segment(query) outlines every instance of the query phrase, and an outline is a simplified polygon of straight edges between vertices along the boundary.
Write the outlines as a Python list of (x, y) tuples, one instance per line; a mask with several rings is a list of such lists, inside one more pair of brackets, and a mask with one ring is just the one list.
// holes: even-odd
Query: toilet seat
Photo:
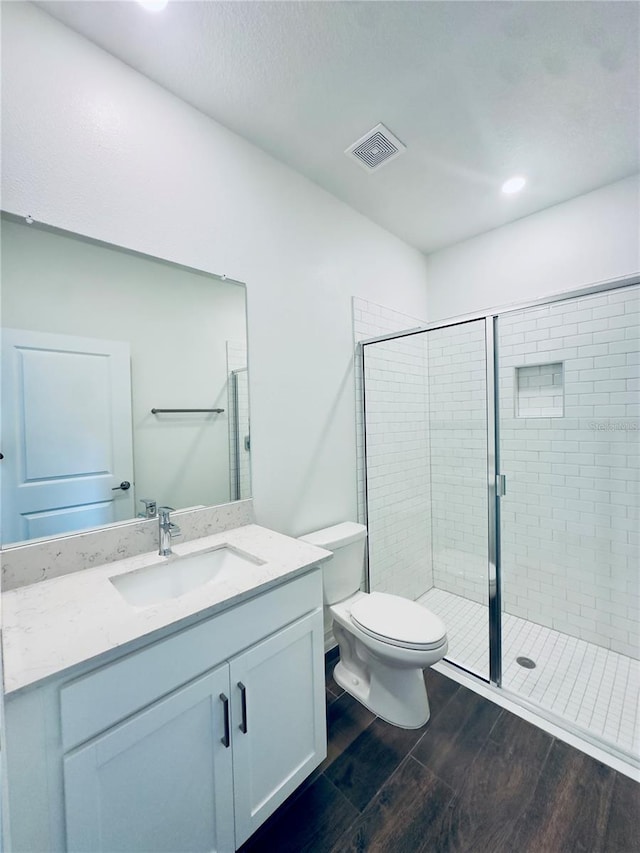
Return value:
[(358, 599), (352, 606), (350, 616), (352, 621), (366, 634), (388, 644), (410, 649), (423, 650), (435, 649), (446, 643), (446, 627), (440, 618), (415, 602), (395, 595), (373, 592)]

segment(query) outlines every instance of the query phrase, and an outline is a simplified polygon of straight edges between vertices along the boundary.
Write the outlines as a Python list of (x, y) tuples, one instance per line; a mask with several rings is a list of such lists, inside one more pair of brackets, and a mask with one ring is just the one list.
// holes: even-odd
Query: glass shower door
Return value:
[(488, 535), (487, 448), (487, 378), (485, 320), (471, 322), (431, 330), (426, 333), (427, 347), (431, 492), (430, 534), (432, 559), (432, 587), (421, 599), (428, 608), (439, 615), (446, 624), (449, 641), (448, 660), (475, 674), (489, 679)]
[(448, 660), (484, 678), (489, 679), (487, 434), (487, 371), (485, 319), (414, 333), (363, 345), (365, 416), (365, 466), (368, 515), (370, 589), (398, 594), (420, 602), (444, 619), (449, 639)]

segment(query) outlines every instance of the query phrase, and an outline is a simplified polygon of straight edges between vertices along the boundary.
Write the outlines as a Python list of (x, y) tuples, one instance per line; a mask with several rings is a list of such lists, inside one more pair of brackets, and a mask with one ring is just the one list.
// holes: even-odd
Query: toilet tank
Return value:
[(298, 537), (302, 540), (333, 552), (333, 557), (322, 564), (324, 599), (326, 605), (338, 603), (359, 590), (363, 569), (367, 531), (365, 526), (354, 522), (345, 522)]

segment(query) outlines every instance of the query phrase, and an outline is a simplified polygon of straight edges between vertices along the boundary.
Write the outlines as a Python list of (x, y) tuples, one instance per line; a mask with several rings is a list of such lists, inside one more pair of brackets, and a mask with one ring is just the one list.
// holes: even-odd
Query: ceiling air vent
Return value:
[(399, 156), (406, 150), (406, 146), (382, 124), (378, 124), (343, 152), (348, 156), (355, 160), (368, 172), (374, 171)]

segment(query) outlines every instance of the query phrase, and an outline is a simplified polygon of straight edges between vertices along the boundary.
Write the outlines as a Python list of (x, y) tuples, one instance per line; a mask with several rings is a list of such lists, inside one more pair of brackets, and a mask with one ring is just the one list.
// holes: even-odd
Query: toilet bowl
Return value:
[(333, 557), (323, 565), (323, 584), (325, 604), (332, 621), (333, 632), (339, 646), (340, 657), (333, 674), (336, 681), (343, 689), (385, 721), (402, 728), (419, 728), (429, 720), (430, 712), (423, 670), (443, 658), (448, 647), (445, 625), (440, 618), (415, 602), (387, 593), (365, 593), (359, 590), (363, 564), (366, 529), (363, 525), (347, 522), (303, 536), (303, 540), (332, 551)]

